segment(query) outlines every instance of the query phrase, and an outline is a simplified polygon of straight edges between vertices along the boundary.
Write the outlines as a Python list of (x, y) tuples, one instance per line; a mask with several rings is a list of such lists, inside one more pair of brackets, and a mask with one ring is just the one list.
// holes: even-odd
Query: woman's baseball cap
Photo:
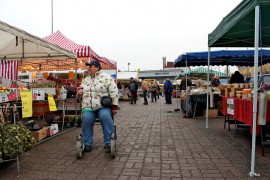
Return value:
[(95, 61), (91, 61), (84, 64), (87, 66), (89, 66), (93, 65), (100, 68), (101, 69), (102, 69), (100, 63), (101, 62)]

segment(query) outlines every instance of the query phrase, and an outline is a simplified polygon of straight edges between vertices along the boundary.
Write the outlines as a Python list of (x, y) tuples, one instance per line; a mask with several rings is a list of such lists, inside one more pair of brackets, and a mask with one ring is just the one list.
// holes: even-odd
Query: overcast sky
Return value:
[[(130, 62), (129, 70), (135, 70), (139, 68), (142, 70), (151, 70), (162, 69), (162, 57), (166, 57), (167, 61), (174, 61), (181, 54), (186, 52), (207, 51), (208, 34), (212, 32), (222, 19), (226, 15), (242, 1), (240, 0), (53, 0), (53, 32), (59, 30), (70, 39), (79, 44), (84, 45), (88, 45), (99, 55), (117, 61), (119, 70), (126, 71)], [(52, 33), (51, 0), (0, 0), (0, 20), (29, 32), (42, 38)]]

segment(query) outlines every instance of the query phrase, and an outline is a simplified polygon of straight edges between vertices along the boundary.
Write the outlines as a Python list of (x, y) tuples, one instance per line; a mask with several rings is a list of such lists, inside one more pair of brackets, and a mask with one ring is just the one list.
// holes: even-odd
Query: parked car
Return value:
[[(259, 75), (258, 78), (258, 86), (259, 86), (263, 83), (264, 84), (268, 84), (266, 85), (270, 86), (270, 74), (262, 74), (264, 75)], [(247, 78), (246, 79), (246, 83), (254, 83), (254, 77), (249, 77)]]
[(227, 78), (220, 78), (219, 80), (221, 85), (227, 85), (228, 83), (228, 82)]

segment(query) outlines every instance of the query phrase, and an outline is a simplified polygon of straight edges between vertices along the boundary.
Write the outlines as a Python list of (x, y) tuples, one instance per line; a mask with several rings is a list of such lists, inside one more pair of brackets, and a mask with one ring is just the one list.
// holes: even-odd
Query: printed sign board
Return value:
[(227, 113), (231, 115), (234, 115), (234, 99), (227, 98)]

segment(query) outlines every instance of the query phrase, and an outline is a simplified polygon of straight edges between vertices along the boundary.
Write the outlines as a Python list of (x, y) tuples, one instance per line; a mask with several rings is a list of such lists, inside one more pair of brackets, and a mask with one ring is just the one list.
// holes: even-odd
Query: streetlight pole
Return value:
[(128, 61), (128, 73), (129, 71), (130, 61), (129, 63)]

